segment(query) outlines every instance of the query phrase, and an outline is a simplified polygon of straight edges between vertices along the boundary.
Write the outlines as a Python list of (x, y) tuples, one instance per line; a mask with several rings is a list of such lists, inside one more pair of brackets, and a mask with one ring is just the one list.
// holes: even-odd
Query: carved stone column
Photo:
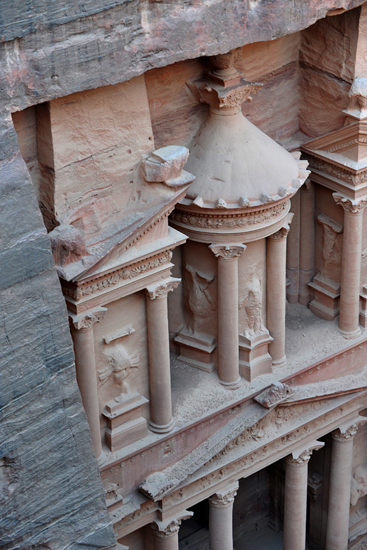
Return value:
[(166, 280), (159, 282), (146, 288), (147, 302), (147, 319), (149, 366), (150, 406), (150, 419), (149, 426), (151, 430), (157, 433), (165, 433), (170, 431), (173, 427), (174, 423), (172, 417), (170, 362), (169, 349), (169, 338), (168, 317), (167, 298), (168, 292), (173, 291), (180, 284), (180, 279), (171, 278)]
[(340, 428), (333, 433), (330, 480), (329, 493), (329, 499), (327, 523), (326, 550), (347, 550), (348, 546), (350, 499), (352, 469), (353, 449), (353, 441), (354, 437), (357, 432), (357, 425), (353, 424), (343, 429), (344, 428)]
[(209, 546), (210, 550), (233, 550), (233, 504), (239, 485), (237, 481), (230, 487), (220, 492), (215, 494), (209, 498)]
[(229, 389), (235, 389), (239, 387), (241, 380), (239, 373), (239, 338), (238, 315), (238, 257), (246, 250), (246, 246), (238, 243), (232, 244), (218, 244), (213, 244), (209, 247), (218, 259), (218, 368), (218, 374), (220, 383)]
[(101, 307), (79, 315), (69, 313), (70, 322), (74, 348), (76, 367), (76, 376), (84, 407), (87, 417), (90, 429), (93, 447), (99, 465), (103, 464), (106, 458), (102, 449), (100, 425), (100, 420), (97, 379), (94, 343), (93, 325), (104, 317), (107, 309)]
[(179, 548), (178, 534), (182, 519), (189, 519), (193, 514), (193, 512), (185, 511), (175, 518), (171, 518), (167, 520), (161, 521), (156, 520), (155, 522), (151, 524), (154, 534), (154, 550), (178, 550)]
[(285, 225), (279, 230), (267, 239), (267, 327), (273, 339), (269, 346), (269, 352), (272, 358), (272, 365), (282, 367), (286, 365), (285, 346), (285, 326), (286, 304), (286, 239), (288, 235), (293, 214), (289, 214)]
[(367, 204), (367, 198), (355, 200), (350, 199), (338, 193), (334, 193), (333, 196), (336, 203), (342, 206), (344, 210), (344, 231), (342, 261), (341, 280), (340, 303), (339, 329), (343, 336), (349, 339), (355, 338), (359, 336), (361, 332), (359, 326), (360, 293), (361, 279), (360, 280), (361, 270), (362, 240), (363, 222), (363, 211)]
[(299, 302), (303, 305), (309, 306), (310, 298), (310, 289), (308, 285), (312, 280), (314, 273), (314, 260), (315, 238), (315, 186), (309, 179), (300, 191), (300, 257), (299, 286)]
[(300, 192), (298, 192), (291, 198), (291, 209), (294, 216), (287, 241), (287, 265), (286, 274), (290, 284), (288, 289), (287, 287), (287, 299), (289, 303), (297, 303), (299, 298), (299, 271), (300, 249)]
[(307, 501), (308, 463), (313, 451), (322, 447), (324, 443), (315, 441), (307, 449), (300, 451), (295, 451), (290, 455), (286, 459), (285, 492), (284, 517), (284, 527), (283, 550), (305, 550), (306, 540), (306, 523)]

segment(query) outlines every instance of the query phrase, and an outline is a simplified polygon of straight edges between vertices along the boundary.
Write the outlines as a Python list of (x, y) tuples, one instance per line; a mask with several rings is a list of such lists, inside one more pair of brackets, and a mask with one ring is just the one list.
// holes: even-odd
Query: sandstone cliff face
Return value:
[(1, 201), (0, 300), (1, 306), (0, 361), (1, 383), (0, 398), (0, 546), (5, 549), (22, 548), (107, 548), (114, 545), (115, 539), (105, 507), (104, 496), (96, 461), (93, 455), (88, 426), (75, 379), (74, 360), (64, 301), (53, 263), (49, 240), (40, 215), (30, 179), (20, 154), (15, 150), (11, 158), (1, 163)]
[[(188, 0), (177, 1), (90, 0), (86, 2), (38, 0), (32, 2), (2, 2), (0, 27), (0, 69), (2, 76), (0, 92), (0, 188), (1, 198), (0, 299), (1, 306), (0, 367), (2, 382), (0, 389), (0, 475), (1, 491), (0, 546), (6, 549), (25, 548), (73, 549), (106, 548), (113, 546), (114, 538), (105, 507), (102, 488), (90, 441), (88, 427), (75, 380), (72, 349), (64, 302), (52, 260), (50, 247), (27, 170), (21, 156), (10, 113), (66, 95), (128, 80), (147, 71), (183, 60), (226, 51), (252, 42), (267, 41), (305, 29), (332, 9), (343, 7), (348, 9), (362, 4), (362, 0), (295, 0), (214, 1)], [(165, 120), (155, 121), (164, 130)], [(349, 81), (348, 74), (343, 72), (342, 80)], [(290, 116), (289, 129), (294, 124)]]

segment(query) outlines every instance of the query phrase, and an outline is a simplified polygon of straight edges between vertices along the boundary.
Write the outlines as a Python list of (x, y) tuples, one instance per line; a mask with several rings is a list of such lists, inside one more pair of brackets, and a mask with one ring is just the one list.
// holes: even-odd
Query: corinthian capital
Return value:
[(146, 295), (152, 300), (162, 298), (166, 296), (170, 292), (177, 288), (181, 281), (181, 279), (171, 277), (171, 278), (161, 281), (146, 288), (145, 291)]
[(209, 247), (216, 257), (220, 257), (226, 259), (232, 259), (241, 255), (246, 249), (246, 245), (239, 243), (229, 243), (227, 244), (215, 243), (209, 246)]
[(298, 449), (294, 450), (290, 455), (286, 457), (286, 463), (293, 465), (303, 465), (307, 463), (310, 459), (313, 451), (318, 450), (324, 446), (324, 442), (322, 442), (315, 440), (308, 444), (306, 448), (305, 447)]
[(290, 225), (295, 214), (291, 213), (290, 212), (287, 216), (285, 221), (283, 225), (278, 231), (271, 235), (270, 234), (270, 238), (275, 239), (277, 240), (286, 238), (290, 230)]
[(193, 516), (193, 512), (185, 510), (183, 512), (178, 514), (177, 517), (168, 519), (163, 521), (155, 520), (151, 525), (151, 527), (155, 533), (156, 537), (165, 539), (170, 537), (178, 533), (182, 520), (187, 519)]
[(356, 199), (352, 199), (344, 195), (337, 193), (333, 193), (333, 197), (336, 203), (342, 206), (345, 212), (356, 214), (361, 213), (367, 205), (367, 197)]
[(69, 319), (71, 327), (77, 330), (81, 330), (83, 329), (87, 330), (93, 327), (94, 324), (101, 321), (107, 312), (107, 308), (102, 307), (98, 307), (87, 311), (82, 313), (78, 315), (69, 312)]
[(237, 481), (234, 485), (227, 489), (225, 489), (213, 495), (208, 499), (211, 505), (217, 508), (221, 508), (229, 506), (233, 504), (235, 497), (237, 493), (239, 485)]
[(358, 430), (358, 426), (356, 424), (352, 424), (347, 428), (343, 430), (342, 428), (339, 428), (332, 433), (332, 435), (333, 439), (341, 443), (346, 442), (354, 438)]

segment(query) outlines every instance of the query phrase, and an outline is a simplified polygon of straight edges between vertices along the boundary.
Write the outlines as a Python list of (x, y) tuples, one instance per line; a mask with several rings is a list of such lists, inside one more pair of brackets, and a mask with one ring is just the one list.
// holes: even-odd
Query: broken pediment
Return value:
[(303, 146), (303, 150), (312, 153), (316, 153), (318, 157), (324, 158), (332, 162), (338, 163), (357, 170), (367, 166), (367, 121), (364, 120), (353, 123), (329, 134), (318, 138), (308, 142)]
[[(354, 395), (360, 395), (366, 388), (366, 373), (364, 368), (357, 376), (340, 379), (332, 382), (328, 381), (290, 388), (284, 384), (272, 386), (268, 389), (272, 394), (277, 388), (287, 401), (270, 408), (255, 402), (246, 408), (181, 460), (161, 471), (149, 475), (139, 488), (142, 493), (155, 501), (160, 500), (182, 487), (232, 462), (240, 459), (247, 465), (251, 466), (255, 456), (270, 457), (275, 448), (279, 452), (300, 435), (300, 430), (309, 423), (314, 423), (316, 429), (330, 413), (352, 400)], [(303, 433), (306, 438), (312, 432), (308, 430)]]
[(168, 216), (187, 189), (187, 185), (178, 190), (166, 196), (164, 201), (157, 204), (148, 205), (136, 211), (127, 213), (118, 220), (108, 225), (99, 233), (85, 241), (81, 232), (71, 224), (64, 224), (55, 228), (49, 235), (51, 240), (56, 267), (60, 277), (66, 281), (78, 281), (116, 269), (120, 265), (133, 262), (148, 256), (157, 249), (168, 248), (170, 244), (177, 244), (183, 240), (182, 234), (168, 227)]

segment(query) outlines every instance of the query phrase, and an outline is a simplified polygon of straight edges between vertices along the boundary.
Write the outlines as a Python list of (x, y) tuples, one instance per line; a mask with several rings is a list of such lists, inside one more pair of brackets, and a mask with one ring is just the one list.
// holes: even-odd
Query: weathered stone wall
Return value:
[(104, 497), (97, 464), (92, 451), (88, 426), (76, 383), (71, 340), (68, 328), (65, 304), (53, 264), (50, 246), (34, 194), (31, 182), (20, 154), (14, 154), (10, 161), (1, 166), (1, 217), (2, 235), (0, 258), (0, 300), (1, 304), (0, 365), (1, 377), (0, 408), (0, 546), (5, 549), (26, 548), (104, 548), (114, 546), (114, 536), (105, 507)]
[(301, 84), (300, 111), (300, 129), (310, 137), (314, 137), (326, 134), (343, 126), (346, 117), (343, 111), (348, 106), (348, 93), (354, 77), (358, 34), (358, 26), (360, 10), (356, 9), (342, 14), (320, 20), (302, 33), (302, 42), (300, 52)]

